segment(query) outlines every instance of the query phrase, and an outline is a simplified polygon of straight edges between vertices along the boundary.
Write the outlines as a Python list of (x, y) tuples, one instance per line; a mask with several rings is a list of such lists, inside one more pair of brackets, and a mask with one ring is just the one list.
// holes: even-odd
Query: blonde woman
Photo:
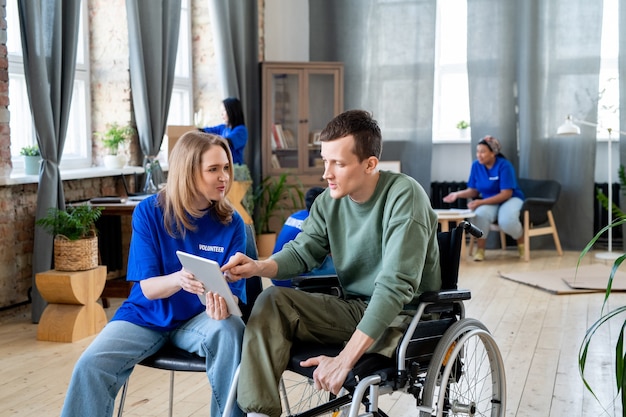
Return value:
[[(156, 352), (167, 342), (206, 358), (206, 372), (212, 388), (211, 416), (222, 416), (231, 381), (239, 363), (244, 324), (240, 317), (229, 315), (224, 298), (210, 292), (206, 296), (206, 308), (196, 294), (203, 294), (203, 285), (183, 269), (175, 253), (179, 249), (223, 264), (234, 254), (245, 250), (245, 231), (243, 221), (226, 198), (233, 174), (232, 157), (227, 142), (219, 136), (193, 131), (182, 136), (172, 151), (167, 185), (161, 192), (141, 202), (133, 212), (132, 233), (126, 279), (134, 282), (129, 298), (122, 304), (113, 317), (76, 363), (61, 416), (112, 416), (115, 397), (137, 363)], [(234, 294), (245, 303), (245, 284), (241, 281), (229, 284)], [(241, 416), (241, 411), (236, 409), (234, 415)]]

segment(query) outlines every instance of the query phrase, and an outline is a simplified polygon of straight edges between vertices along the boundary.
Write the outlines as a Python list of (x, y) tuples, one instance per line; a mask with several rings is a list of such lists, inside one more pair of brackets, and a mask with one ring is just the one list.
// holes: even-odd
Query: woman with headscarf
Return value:
[(477, 159), (473, 162), (466, 189), (453, 192), (444, 197), (443, 202), (452, 203), (458, 198), (472, 199), (468, 204), (468, 208), (474, 211), (476, 215), (471, 221), (484, 232), (483, 237), (477, 240), (477, 251), (474, 257), (474, 261), (483, 261), (485, 256), (486, 239), (488, 235), (490, 225), (497, 222), (501, 230), (517, 240), (518, 249), (520, 257), (524, 256), (523, 233), (523, 228), (520, 218), (520, 211), (523, 204), (524, 196), (518, 185), (515, 171), (513, 165), (501, 152), (500, 142), (492, 136), (486, 136), (477, 144), (476, 155)]

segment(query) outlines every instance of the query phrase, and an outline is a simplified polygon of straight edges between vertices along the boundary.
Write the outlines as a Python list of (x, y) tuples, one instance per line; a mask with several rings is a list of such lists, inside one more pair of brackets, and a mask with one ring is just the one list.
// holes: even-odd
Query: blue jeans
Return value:
[[(138, 362), (159, 350), (167, 341), (180, 348), (206, 358), (206, 372), (212, 389), (211, 416), (216, 417), (221, 416), (226, 404), (231, 382), (240, 361), (244, 324), (240, 317), (233, 316), (217, 322), (202, 312), (178, 328), (168, 332), (161, 332), (149, 329), (124, 321), (113, 321), (107, 324), (97, 337), (83, 353), (77, 362), (74, 369), (61, 414), (62, 417), (112, 416), (116, 396)], [(236, 406), (232, 415), (239, 417), (244, 415)]]
[(501, 230), (508, 235), (517, 240), (523, 235), (523, 227), (520, 218), (520, 211), (524, 201), (519, 198), (513, 197), (503, 203), (498, 205), (482, 205), (476, 208), (475, 212), (476, 216), (470, 221), (484, 232), (483, 239), (486, 239), (489, 233), (489, 226), (497, 221)]

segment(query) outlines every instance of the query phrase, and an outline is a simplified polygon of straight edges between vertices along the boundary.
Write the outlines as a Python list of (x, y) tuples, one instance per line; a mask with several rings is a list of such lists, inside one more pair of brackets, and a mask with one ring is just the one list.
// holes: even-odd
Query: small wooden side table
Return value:
[(53, 270), (36, 274), (36, 285), (41, 295), (48, 303), (40, 319), (38, 326), (37, 340), (60, 342), (74, 342), (99, 332), (106, 324), (107, 318), (103, 308), (97, 302), (104, 288), (107, 270), (106, 266), (102, 265), (90, 270), (70, 272)]
[[(451, 222), (458, 223), (464, 220), (469, 219), (475, 217), (475, 213), (470, 210), (448, 209), (434, 209), (438, 216), (438, 222), (440, 223), (442, 232), (449, 232), (449, 223)], [(465, 258), (466, 254), (466, 244), (465, 233), (462, 238), (461, 247), (461, 259)]]

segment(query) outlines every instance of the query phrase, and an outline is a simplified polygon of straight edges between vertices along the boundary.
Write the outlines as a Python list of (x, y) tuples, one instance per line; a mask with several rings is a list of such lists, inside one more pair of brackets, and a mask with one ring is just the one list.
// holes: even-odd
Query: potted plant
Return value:
[(39, 149), (37, 145), (35, 145), (22, 147), (20, 151), (20, 155), (24, 156), (24, 170), (26, 175), (38, 175), (41, 158)]
[(91, 269), (98, 266), (98, 242), (96, 232), (95, 223), (101, 214), (101, 208), (87, 204), (68, 206), (65, 211), (57, 208), (50, 208), (45, 216), (36, 221), (37, 225), (43, 228), (54, 237), (54, 269), (61, 271), (78, 271)]
[(301, 184), (292, 185), (288, 183), (289, 174), (284, 172), (278, 176), (267, 176), (262, 181), (254, 190), (254, 206), (256, 210), (255, 224), (259, 257), (267, 257), (272, 253), (276, 238), (276, 232), (271, 229), (271, 220), (276, 217), (282, 217), (282, 223), (290, 212), (304, 207), (304, 195)]
[[(615, 365), (615, 382), (622, 409), (626, 411), (626, 354), (624, 353), (626, 321), (622, 316), (626, 311), (626, 305), (608, 307), (609, 298), (611, 294), (615, 274), (620, 266), (626, 259), (626, 254), (621, 254), (614, 262), (609, 275), (608, 279), (601, 311), (599, 318), (588, 328), (584, 338), (579, 349), (578, 360), (579, 371), (585, 388), (590, 391), (596, 400), (600, 401), (596, 395), (590, 382), (585, 378), (585, 370), (592, 340), (596, 332), (613, 321), (620, 329), (614, 348), (615, 356)], [(613, 227), (620, 227), (626, 223), (626, 214), (622, 212), (614, 205), (614, 209), (619, 215), (616, 221), (606, 226), (596, 234), (583, 250), (580, 255), (578, 260), (577, 267), (579, 266), (584, 256), (591, 250), (598, 239), (607, 231)]]
[(456, 127), (459, 131), (461, 137), (463, 138), (467, 137), (468, 131), (469, 126), (470, 126), (469, 122), (464, 120), (460, 120), (456, 125)]
[(124, 166), (125, 162), (122, 157), (118, 154), (120, 146), (135, 134), (135, 129), (129, 125), (122, 126), (117, 123), (107, 125), (107, 130), (104, 132), (99, 134), (103, 145), (107, 149), (108, 154), (104, 156), (104, 165), (109, 168), (120, 168)]

